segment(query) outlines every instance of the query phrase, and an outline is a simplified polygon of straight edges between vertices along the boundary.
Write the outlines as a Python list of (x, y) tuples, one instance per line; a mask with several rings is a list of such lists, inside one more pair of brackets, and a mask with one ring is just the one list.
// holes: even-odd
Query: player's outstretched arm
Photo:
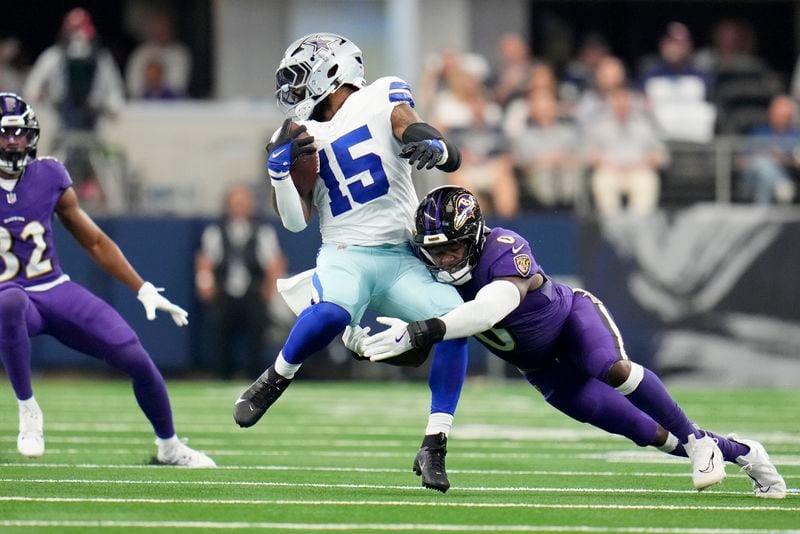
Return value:
[(148, 319), (153, 320), (157, 309), (168, 312), (179, 327), (188, 324), (188, 313), (159, 294), (164, 289), (155, 287), (149, 282), (145, 282), (128, 261), (116, 243), (108, 237), (80, 207), (74, 189), (70, 187), (66, 189), (57, 203), (56, 212), (59, 218), (67, 229), (87, 252), (94, 262), (100, 266), (104, 271), (132, 289), (144, 306)]
[(489, 330), (519, 306), (530, 285), (530, 279), (511, 277), (496, 279), (482, 288), (473, 300), (464, 303), (441, 317), (408, 323), (396, 318), (380, 317), (376, 320), (390, 328), (361, 340), (361, 345), (364, 355), (372, 361), (379, 361), (395, 357), (413, 348), (427, 347), (444, 340), (465, 338)]
[(435, 166), (445, 172), (452, 172), (458, 169), (461, 161), (460, 152), (453, 144), (449, 143), (437, 129), (423, 121), (410, 105), (403, 104), (395, 107), (392, 112), (391, 119), (394, 136), (403, 143), (399, 156), (409, 160), (409, 164), (419, 169), (431, 169)]

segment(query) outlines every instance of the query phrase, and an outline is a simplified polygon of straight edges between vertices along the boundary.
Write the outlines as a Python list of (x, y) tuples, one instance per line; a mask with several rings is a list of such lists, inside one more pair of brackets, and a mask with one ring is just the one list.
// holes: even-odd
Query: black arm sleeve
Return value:
[(417, 142), (429, 139), (435, 139), (440, 140), (445, 144), (448, 154), (447, 160), (441, 165), (435, 166), (445, 172), (452, 172), (460, 168), (461, 158), (458, 148), (446, 140), (438, 130), (432, 126), (423, 122), (411, 124), (405, 128), (402, 138), (402, 143), (408, 143)]

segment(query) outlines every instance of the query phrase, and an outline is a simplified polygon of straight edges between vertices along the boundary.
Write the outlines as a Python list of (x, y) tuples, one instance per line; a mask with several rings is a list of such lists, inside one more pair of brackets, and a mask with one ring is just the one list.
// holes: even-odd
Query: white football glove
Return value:
[(170, 314), (176, 325), (180, 326), (184, 326), (188, 324), (188, 312), (173, 303), (158, 293), (165, 291), (164, 288), (156, 288), (151, 282), (145, 282), (138, 291), (137, 298), (144, 306), (146, 315), (148, 320), (154, 320), (156, 316), (156, 310), (164, 311)]
[(385, 317), (377, 317), (377, 322), (391, 327), (367, 338), (363, 341), (364, 355), (374, 362), (383, 360), (397, 356), (404, 353), (412, 348), (411, 339), (407, 328), (409, 324), (397, 318)]
[(363, 343), (371, 329), (371, 327), (363, 328), (357, 325), (353, 326), (348, 325), (345, 330), (342, 336), (342, 340), (347, 349), (355, 353), (360, 357), (364, 357), (364, 352)]

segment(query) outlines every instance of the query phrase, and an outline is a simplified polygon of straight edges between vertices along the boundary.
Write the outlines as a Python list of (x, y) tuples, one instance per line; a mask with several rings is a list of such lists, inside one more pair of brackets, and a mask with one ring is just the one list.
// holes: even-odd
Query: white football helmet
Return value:
[(349, 39), (330, 33), (316, 33), (302, 37), (291, 44), (285, 52), (276, 72), (276, 95), (279, 108), (285, 116), (298, 120), (307, 120), (312, 113), (315, 106), (343, 84), (350, 84), (358, 88), (365, 87), (364, 69), (361, 50)]

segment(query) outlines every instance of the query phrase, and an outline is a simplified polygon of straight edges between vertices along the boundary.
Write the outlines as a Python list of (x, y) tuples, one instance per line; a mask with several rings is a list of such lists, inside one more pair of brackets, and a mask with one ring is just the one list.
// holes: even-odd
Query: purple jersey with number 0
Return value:
[[(496, 355), (523, 370), (537, 368), (554, 357), (554, 351), (565, 322), (572, 308), (573, 292), (570, 287), (552, 281), (545, 276), (545, 283), (537, 290), (529, 292), (520, 305), (492, 329), (476, 336), (478, 340)], [(496, 278), (509, 277), (529, 278), (537, 273), (546, 274), (537, 263), (528, 242), (515, 232), (501, 228), (494, 228), (488, 235), (478, 263), (472, 271), (472, 277), (470, 281), (457, 288), (465, 301), (473, 299), (479, 290)]]
[(63, 193), (72, 183), (68, 173), (61, 163), (51, 158), (41, 158), (28, 164), (23, 174), (12, 191), (0, 190), (0, 286), (10, 283), (23, 286), (43, 284), (54, 280), (63, 274), (53, 240), (52, 222), (56, 204)]

